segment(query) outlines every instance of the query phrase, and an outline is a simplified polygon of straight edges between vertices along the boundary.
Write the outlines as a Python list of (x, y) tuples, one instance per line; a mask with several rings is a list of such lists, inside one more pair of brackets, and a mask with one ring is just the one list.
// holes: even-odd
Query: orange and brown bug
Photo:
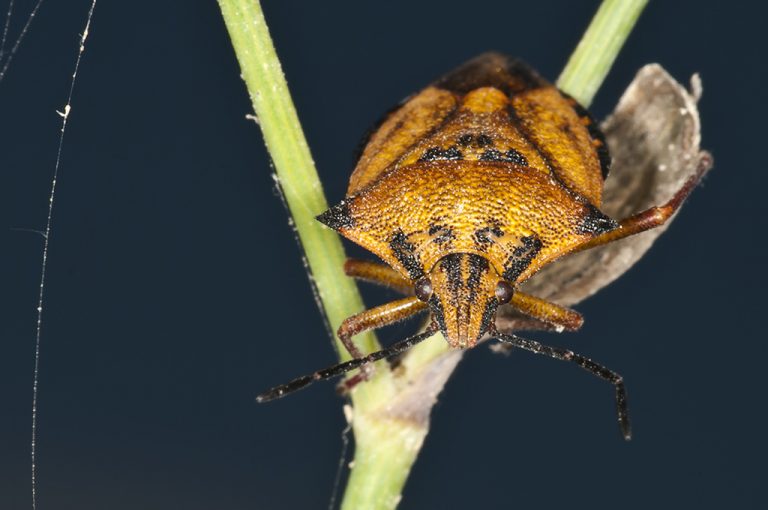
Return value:
[[(486, 334), (515, 347), (574, 363), (615, 385), (619, 424), (626, 440), (631, 436), (624, 385), (620, 375), (570, 350), (546, 346), (496, 329), (496, 308), (507, 303), (534, 320), (540, 329), (578, 330), (583, 322), (580, 313), (517, 291), (518, 286), (544, 266), (565, 255), (611, 242), (663, 224), (680, 206), (701, 177), (701, 172), (687, 181), (668, 203), (616, 222), (600, 211), (604, 183), (611, 161), (604, 138), (588, 113), (576, 101), (559, 91), (521, 61), (490, 52), (476, 58), (416, 94), (387, 116), (369, 139), (352, 174), (346, 199), (317, 217), (321, 222), (380, 257), (386, 264), (349, 260), (344, 267), (348, 275), (404, 291), (409, 296), (362, 312), (345, 320), (337, 333), (353, 359), (269, 390), (258, 397), (259, 401), (271, 400), (312, 383), (393, 356), (440, 330), (451, 348), (471, 348)], [(360, 332), (391, 324), (428, 309), (432, 317), (427, 331), (364, 357), (351, 339)]]

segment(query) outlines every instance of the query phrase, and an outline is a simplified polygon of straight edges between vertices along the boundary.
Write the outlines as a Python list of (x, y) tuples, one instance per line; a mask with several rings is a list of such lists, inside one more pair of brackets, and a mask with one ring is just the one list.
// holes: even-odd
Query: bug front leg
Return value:
[(568, 308), (563, 307), (556, 304), (516, 290), (510, 302), (514, 308), (527, 315), (545, 323), (550, 324), (559, 332), (564, 331), (576, 331), (583, 325), (583, 317), (577, 312)]
[(395, 323), (410, 317), (427, 308), (427, 304), (414, 296), (395, 301), (363, 311), (344, 320), (338, 330), (337, 335), (349, 353), (355, 358), (359, 358), (363, 355), (351, 338), (360, 333), (371, 329), (375, 329)]
[(703, 157), (699, 163), (696, 173), (688, 179), (668, 202), (659, 206), (655, 206), (624, 219), (619, 222), (619, 227), (596, 237), (578, 247), (575, 251), (581, 251), (631, 236), (662, 225), (682, 206), (688, 196), (700, 181), (703, 176), (711, 166), (712, 162), (710, 157)]
[(390, 288), (399, 292), (405, 295), (409, 295), (413, 294), (413, 286), (411, 282), (403, 277), (394, 269), (384, 264), (375, 262), (355, 259), (346, 259), (344, 266), (345, 275), (371, 283)]
[(626, 392), (622, 376), (615, 372), (585, 357), (566, 349), (547, 346), (535, 341), (508, 334), (495, 334), (496, 338), (515, 347), (561, 360), (574, 362), (582, 368), (599, 377), (613, 384), (615, 388), (615, 395), (619, 425), (623, 436), (625, 440), (631, 440), (631, 428), (628, 413)]

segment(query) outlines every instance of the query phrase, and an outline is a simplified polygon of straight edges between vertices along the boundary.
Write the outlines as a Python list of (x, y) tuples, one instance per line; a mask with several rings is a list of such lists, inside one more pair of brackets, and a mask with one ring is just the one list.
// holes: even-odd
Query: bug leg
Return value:
[(413, 286), (411, 282), (401, 276), (398, 272), (387, 265), (375, 262), (355, 259), (346, 259), (344, 266), (345, 275), (375, 284), (391, 288), (405, 295), (413, 295)]
[(627, 406), (627, 397), (622, 376), (615, 372), (585, 357), (566, 349), (544, 345), (538, 342), (513, 335), (505, 334), (497, 334), (494, 336), (501, 341), (531, 352), (566, 361), (571, 361), (593, 374), (613, 384), (615, 388), (615, 396), (620, 429), (625, 440), (631, 440), (631, 430)]
[[(580, 329), (583, 323), (583, 317), (577, 312), (573, 310), (519, 291), (515, 291), (510, 304), (516, 313), (506, 313), (501, 311), (497, 313), (495, 324), (497, 331), (510, 334), (521, 331), (554, 331), (559, 333), (565, 331), (571, 332)], [(489, 348), (494, 352), (508, 355), (513, 349), (512, 345), (505, 343), (492, 343)]]
[(371, 363), (385, 358), (389, 358), (399, 354), (433, 335), (435, 331), (431, 329), (422, 333), (415, 335), (396, 343), (389, 347), (360, 358), (352, 359), (295, 379), (285, 384), (273, 388), (257, 396), (256, 400), (260, 403), (276, 399), (303, 388), (314, 382), (338, 376), (355, 369), (367, 366)]
[(339, 328), (337, 333), (339, 338), (353, 358), (359, 358), (364, 356), (353, 342), (352, 337), (366, 330), (375, 329), (401, 321), (427, 308), (427, 304), (414, 296), (412, 296), (369, 309), (345, 319)]
[[(411, 296), (363, 311), (344, 320), (338, 330), (337, 335), (349, 353), (355, 358), (362, 358), (363, 354), (357, 347), (352, 340), (354, 336), (366, 330), (375, 329), (401, 321), (427, 308), (427, 304), (414, 296)], [(360, 377), (356, 376), (345, 382), (344, 389), (349, 390), (361, 380), (367, 380), (371, 373), (373, 367), (367, 364), (361, 372)]]
[(563, 307), (556, 304), (519, 291), (515, 291), (510, 304), (519, 311), (538, 320), (552, 325), (556, 331), (560, 332), (565, 331), (576, 331), (583, 325), (583, 317), (577, 312), (568, 308)]
[(579, 246), (576, 251), (581, 251), (621, 239), (663, 225), (682, 205), (688, 196), (711, 166), (711, 159), (706, 157), (701, 159), (695, 174), (689, 178), (668, 202), (659, 206), (655, 206), (619, 221), (620, 227), (597, 236), (584, 244)]

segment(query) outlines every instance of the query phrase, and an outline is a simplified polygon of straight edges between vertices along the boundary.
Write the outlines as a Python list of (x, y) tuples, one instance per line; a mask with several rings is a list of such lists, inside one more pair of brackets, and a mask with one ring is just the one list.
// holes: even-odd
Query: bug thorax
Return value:
[(454, 348), (469, 348), (475, 345), (492, 324), (498, 305), (509, 301), (512, 296), (512, 286), (501, 277), (485, 257), (470, 253), (452, 253), (441, 258), (429, 273), (415, 282), (415, 290), (418, 297), (428, 303), (433, 317), (450, 346)]

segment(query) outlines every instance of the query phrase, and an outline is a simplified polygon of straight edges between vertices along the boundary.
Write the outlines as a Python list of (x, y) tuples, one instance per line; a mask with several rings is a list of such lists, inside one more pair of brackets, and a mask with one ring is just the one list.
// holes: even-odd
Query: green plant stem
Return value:
[[(311, 277), (329, 324), (335, 331), (344, 319), (363, 310), (363, 303), (355, 283), (343, 273), (344, 252), (338, 235), (315, 220), (315, 216), (327, 209), (327, 202), (307, 144), (258, 0), (219, 0), (219, 5), (227, 28), (269, 153), (274, 164), (275, 172), (305, 254)], [(391, 393), (390, 372), (384, 363), (376, 371), (374, 379), (353, 393), (354, 404), (362, 407), (371, 399), (378, 401)], [(365, 353), (380, 349), (373, 332), (358, 335), (356, 342)], [(349, 355), (337, 339), (337, 348), (343, 360)]]
[(394, 509), (400, 501), (402, 489), (429, 429), (424, 424), (377, 417), (368, 413), (356, 415), (354, 423), (355, 443), (355, 456), (341, 508), (345, 510)]
[(604, 0), (557, 81), (558, 87), (569, 94), (586, 107), (590, 105), (594, 96), (604, 80), (618, 54), (644, 8), (649, 0)]
[[(343, 274), (344, 251), (336, 234), (320, 225), (313, 217), (326, 209), (327, 203), (299, 122), (276, 54), (258, 0), (218, 0), (228, 30), (260, 125), (291, 215), (304, 250), (311, 275), (325, 314), (334, 329), (347, 317), (364, 309), (355, 284)], [(397, 414), (398, 401), (413, 404), (412, 382), (447, 355), (447, 347), (439, 334), (410, 350), (400, 368), (407, 376), (395, 377), (385, 363), (378, 366), (372, 381), (358, 385), (353, 394), (353, 425), (356, 443), (354, 463), (342, 504), (344, 510), (393, 509), (399, 503), (403, 486), (428, 431), (428, 417), (435, 394), (421, 400), (425, 406), (419, 414)], [(558, 86), (585, 105), (589, 105), (648, 0), (604, 0), (558, 81)], [(380, 348), (373, 334), (358, 335), (357, 344), (366, 352)], [(349, 355), (337, 341), (340, 356), (344, 359)], [(429, 388), (434, 392), (441, 389), (444, 380)]]

